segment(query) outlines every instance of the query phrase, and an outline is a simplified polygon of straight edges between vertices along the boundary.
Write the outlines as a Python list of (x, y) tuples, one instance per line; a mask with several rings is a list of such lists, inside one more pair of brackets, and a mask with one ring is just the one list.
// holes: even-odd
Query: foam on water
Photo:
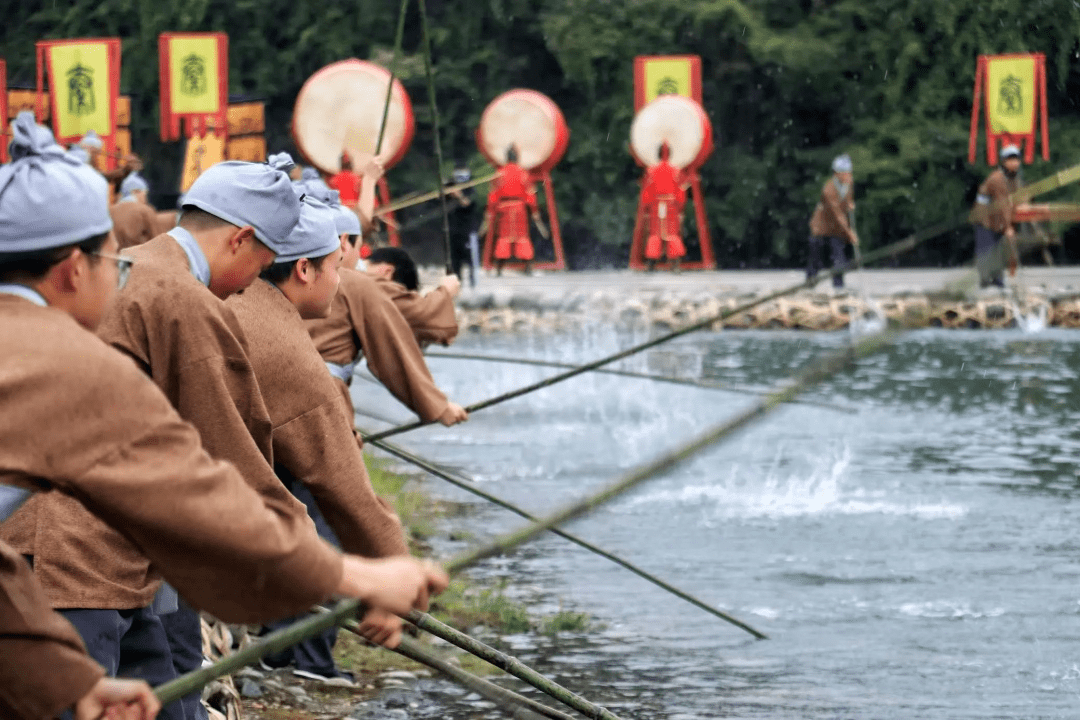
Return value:
[(953, 600), (936, 600), (914, 603), (905, 603), (898, 608), (899, 612), (909, 616), (934, 619), (974, 619), (999, 617), (1005, 613), (1005, 609), (1000, 607), (980, 608), (967, 601)]
[(954, 520), (967, 514), (964, 506), (943, 501), (936, 503), (916, 502), (886, 499), (882, 494), (855, 487), (851, 488), (847, 472), (851, 460), (850, 451), (846, 446), (837, 457), (820, 459), (810, 473), (782, 475), (774, 468), (760, 481), (741, 478), (740, 467), (733, 468), (727, 481), (714, 484), (689, 484), (678, 488), (658, 490), (637, 496), (628, 502), (628, 507), (653, 510), (659, 505), (698, 506), (709, 505), (706, 509), (709, 519), (740, 519), (843, 515), (867, 515), (876, 514), (914, 517), (927, 520), (940, 519)]
[(1047, 305), (1039, 305), (1034, 313), (1024, 314), (1014, 300), (1011, 304), (1012, 309), (1018, 328), (1025, 333), (1037, 333), (1046, 329), (1047, 325)]

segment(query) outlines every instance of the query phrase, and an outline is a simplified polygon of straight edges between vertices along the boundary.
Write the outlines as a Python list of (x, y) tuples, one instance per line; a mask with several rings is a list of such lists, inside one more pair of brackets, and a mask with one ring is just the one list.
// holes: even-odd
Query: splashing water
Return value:
[(1011, 306), (1018, 328), (1025, 333), (1037, 333), (1046, 329), (1047, 325), (1047, 314), (1048, 306), (1044, 304), (1038, 305), (1033, 313), (1024, 314), (1016, 301), (1012, 301)]

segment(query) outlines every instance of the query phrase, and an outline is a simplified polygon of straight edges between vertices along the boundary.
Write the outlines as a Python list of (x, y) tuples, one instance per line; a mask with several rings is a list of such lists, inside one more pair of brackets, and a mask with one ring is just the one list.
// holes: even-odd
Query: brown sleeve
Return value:
[(1004, 232), (1012, 223), (1013, 208), (1007, 180), (1003, 172), (999, 170), (992, 174), (988, 179), (986, 185), (986, 192), (990, 198), (990, 214), (991, 222), (990, 227), (996, 232)]
[(399, 400), (426, 422), (434, 421), (445, 411), (449, 403), (445, 395), (435, 384), (420, 348), (406, 319), (386, 294), (379, 289), (373, 281), (363, 278), (360, 282), (351, 284), (343, 296), (349, 311), (349, 317), (368, 366), (375, 377)]
[(89, 658), (75, 629), (50, 607), (32, 572), (23, 559), (6, 545), (0, 544), (0, 717), (16, 720), (40, 720), (54, 717), (87, 694), (104, 674), (104, 670)]
[(342, 412), (340, 400), (334, 397), (316, 408), (275, 429), (274, 444), (276, 463), (304, 484), (313, 495), (319, 508), (346, 552), (368, 557), (384, 557), (407, 554), (408, 550), (400, 521), (394, 512), (374, 493), (365, 465), (350, 424)]
[(149, 423), (144, 432), (115, 448), (65, 488), (110, 524), (122, 530), (140, 548), (165, 577), (194, 607), (205, 609), (226, 622), (259, 623), (301, 612), (328, 598), (340, 584), (342, 565), (341, 555), (318, 537), (306, 513), (298, 512), (295, 505), (260, 496), (231, 465), (211, 459), (199, 445), (197, 432), (174, 415)]
[(445, 288), (440, 287), (423, 296), (415, 292), (401, 292), (393, 297), (394, 302), (412, 328), (417, 340), (421, 345), (434, 343), (444, 345), (450, 345), (458, 334), (458, 326), (455, 314), (453, 299)]

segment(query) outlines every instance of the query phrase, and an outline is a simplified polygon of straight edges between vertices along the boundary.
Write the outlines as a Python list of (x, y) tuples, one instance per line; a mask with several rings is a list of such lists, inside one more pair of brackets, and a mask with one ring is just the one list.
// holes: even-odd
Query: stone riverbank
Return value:
[[(480, 272), (475, 289), (467, 281), (458, 300), (459, 320), (463, 332), (485, 333), (514, 332), (536, 333), (569, 331), (599, 322), (627, 325), (645, 325), (662, 331), (688, 326), (800, 282), (804, 276), (798, 271), (734, 271), (667, 273), (640, 273), (625, 271), (544, 273), (528, 277), (508, 272), (502, 277)], [(833, 290), (828, 282), (734, 315), (723, 322), (725, 328), (838, 330), (860, 320), (886, 319), (903, 327), (1006, 328), (1018, 325), (1080, 327), (1080, 267), (1025, 268), (1003, 288), (979, 289), (974, 273), (967, 269), (867, 270), (848, 274), (843, 291)], [(433, 287), (440, 273), (433, 269), (424, 272), (425, 287)]]

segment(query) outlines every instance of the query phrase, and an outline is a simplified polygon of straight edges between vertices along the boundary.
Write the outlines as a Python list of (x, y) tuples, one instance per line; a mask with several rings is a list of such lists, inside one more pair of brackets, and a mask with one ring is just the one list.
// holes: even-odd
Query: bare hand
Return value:
[(407, 556), (379, 559), (367, 559), (352, 555), (345, 555), (343, 577), (338, 589), (340, 595), (360, 599), (373, 609), (379, 609), (398, 615), (403, 615), (414, 609), (424, 611), (428, 608), (428, 597), (445, 589), (449, 581), (448, 577), (442, 569), (430, 561), (421, 561)]
[(853, 231), (850, 235), (850, 241), (853, 245), (858, 246), (859, 244), (859, 239), (857, 234)]
[(440, 287), (445, 288), (452, 298), (457, 296), (459, 294), (461, 286), (460, 280), (457, 275), (445, 275), (440, 281)]
[(399, 617), (382, 609), (372, 608), (366, 612), (359, 626), (360, 633), (370, 642), (384, 646), (390, 649), (396, 648), (400, 643), (402, 635), (402, 622)]
[(464, 421), (468, 420), (468, 414), (463, 407), (456, 403), (450, 402), (447, 407), (438, 418), (438, 421), (445, 426), (449, 427)]
[(76, 703), (74, 715), (76, 720), (153, 720), (159, 712), (161, 705), (148, 684), (140, 680), (130, 680), (104, 677), (97, 682), (88, 694)]
[(363, 163), (360, 168), (361, 172), (365, 179), (369, 179), (375, 181), (382, 177), (385, 171), (382, 161), (377, 158), (372, 156)]

